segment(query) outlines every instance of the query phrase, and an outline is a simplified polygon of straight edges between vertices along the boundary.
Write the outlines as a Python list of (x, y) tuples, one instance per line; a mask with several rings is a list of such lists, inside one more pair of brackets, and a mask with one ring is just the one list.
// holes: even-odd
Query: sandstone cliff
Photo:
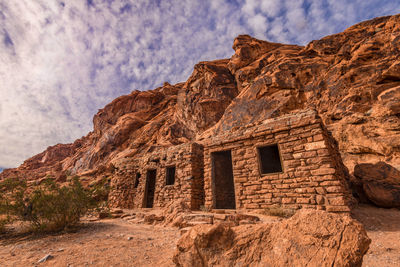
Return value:
[(72, 144), (51, 146), (45, 151), (27, 160), (19, 168), (6, 170), (0, 174), (0, 178), (18, 176), (33, 180), (52, 175), (62, 180), (69, 174), (78, 174), (95, 178), (106, 174), (116, 176), (115, 168), (121, 168), (142, 151), (151, 151), (153, 146), (166, 146), (206, 137), (260, 120), (276, 117), (301, 109), (310, 108), (317, 110), (338, 144), (344, 162), (351, 174), (357, 164), (383, 161), (400, 170), (400, 15), (378, 18), (355, 25), (340, 33), (322, 38), (303, 46), (281, 44), (258, 40), (246, 35), (238, 36), (234, 41), (233, 48), (235, 52), (231, 58), (195, 64), (193, 73), (186, 82), (173, 85), (166, 83), (161, 87), (148, 91), (136, 91), (116, 99), (99, 111), (93, 118), (94, 130)]

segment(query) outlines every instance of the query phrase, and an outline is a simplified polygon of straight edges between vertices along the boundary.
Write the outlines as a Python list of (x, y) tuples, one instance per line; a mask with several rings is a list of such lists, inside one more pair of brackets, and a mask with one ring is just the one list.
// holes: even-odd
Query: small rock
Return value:
[(134, 238), (130, 236), (126, 239), (128, 240), (132, 240)]
[(111, 210), (111, 213), (116, 214), (122, 214), (123, 212), (123, 210), (121, 209), (115, 209)]
[(191, 228), (192, 227), (186, 227), (181, 229), (180, 230), (180, 234), (182, 235), (189, 231)]
[(55, 257), (50, 254), (47, 254), (47, 255), (43, 257), (43, 258), (38, 261), (38, 263), (41, 263), (46, 262), (46, 261), (54, 258)]

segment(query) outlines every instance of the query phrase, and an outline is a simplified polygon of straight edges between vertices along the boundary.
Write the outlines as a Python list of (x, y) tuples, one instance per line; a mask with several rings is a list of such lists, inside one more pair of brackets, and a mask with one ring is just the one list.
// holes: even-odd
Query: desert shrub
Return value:
[(105, 202), (108, 200), (108, 196), (110, 191), (110, 181), (107, 177), (103, 178), (99, 181), (91, 185), (91, 190), (92, 198), (97, 201), (100, 202)]
[(49, 180), (44, 183), (44, 185), (34, 191), (31, 195), (28, 209), (29, 213), (24, 217), (31, 222), (35, 230), (42, 231), (58, 231), (76, 226), (82, 217), (91, 209), (96, 208), (96, 203), (93, 199), (90, 191), (84, 189), (79, 181), (78, 177), (75, 177), (70, 183), (70, 185), (61, 187), (56, 184), (53, 180)]
[(15, 179), (6, 179), (1, 181), (0, 182), (0, 233), (4, 233), (6, 228), (7, 224), (11, 223), (19, 217), (23, 215), (23, 208), (24, 206), (23, 201), (24, 193), (26, 189), (26, 184), (23, 180)]
[(271, 216), (275, 216), (284, 218), (288, 218), (292, 217), (295, 213), (295, 211), (294, 209), (290, 209), (279, 206), (273, 206), (265, 209), (264, 212), (265, 214)]
[(0, 214), (2, 222), (6, 222), (11, 221), (16, 217), (23, 216), (24, 210), (24, 195), (27, 188), (25, 181), (18, 179), (14, 179), (8, 178), (0, 182)]
[(16, 219), (29, 222), (33, 230), (41, 232), (58, 231), (71, 228), (75, 226), (79, 223), (81, 217), (85, 215), (88, 211), (97, 207), (97, 202), (93, 199), (91, 191), (83, 188), (78, 177), (74, 177), (68, 186), (61, 186), (55, 183), (53, 179), (48, 179), (32, 190), (28, 191), (26, 185), (16, 179), (10, 180), (6, 180), (2, 186), (0, 184), (0, 189), (3, 188), (0, 201), (0, 215), (7, 216), (9, 221)]

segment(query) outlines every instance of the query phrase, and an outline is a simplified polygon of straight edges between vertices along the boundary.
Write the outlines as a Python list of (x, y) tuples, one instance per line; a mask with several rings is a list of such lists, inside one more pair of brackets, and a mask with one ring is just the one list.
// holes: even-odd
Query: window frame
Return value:
[[(284, 166), (282, 157), (281, 153), (281, 149), (279, 143), (272, 143), (267, 144), (261, 144), (256, 146), (255, 148), (257, 157), (259, 172), (260, 176), (265, 176), (284, 173)], [(278, 150), (279, 159), (281, 167), (281, 171), (276, 172), (264, 173), (262, 171), (262, 162), (260, 150), (262, 148), (269, 147), (273, 147), (271, 146), (276, 146)]]
[[(174, 186), (176, 181), (176, 165), (170, 165), (165, 167), (165, 186)], [(170, 168), (174, 168), (174, 173), (173, 182), (172, 184), (168, 184), (168, 169), (172, 169)]]

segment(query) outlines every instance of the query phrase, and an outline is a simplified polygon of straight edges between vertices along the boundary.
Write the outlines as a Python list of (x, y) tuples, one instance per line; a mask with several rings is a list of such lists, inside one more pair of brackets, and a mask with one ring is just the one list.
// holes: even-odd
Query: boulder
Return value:
[(362, 185), (363, 190), (367, 198), (372, 202), (378, 206), (387, 208), (400, 207), (400, 171), (392, 166), (384, 162), (379, 162), (375, 164), (364, 163), (356, 165), (354, 169), (354, 176), (359, 179)]
[(174, 201), (169, 204), (163, 209), (162, 216), (164, 216), (164, 225), (168, 225), (175, 226), (182, 228), (181, 225), (183, 225), (183, 215), (189, 212), (190, 212), (190, 208), (186, 203), (184, 200), (176, 200), (178, 201)]
[(243, 225), (235, 227), (230, 227), (225, 224), (205, 225), (197, 225), (184, 234), (178, 242), (176, 251), (173, 260), (176, 266), (310, 266), (361, 266), (363, 257), (367, 251), (371, 241), (362, 225), (348, 215), (329, 213), (325, 211), (313, 210), (300, 210), (292, 218), (275, 223), (251, 225)]

